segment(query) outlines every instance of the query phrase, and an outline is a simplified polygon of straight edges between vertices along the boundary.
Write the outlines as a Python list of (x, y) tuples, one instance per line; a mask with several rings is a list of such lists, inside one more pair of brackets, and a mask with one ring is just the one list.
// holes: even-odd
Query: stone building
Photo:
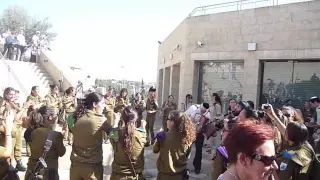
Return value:
[[(211, 94), (216, 92), (220, 95), (223, 103), (223, 109), (227, 108), (229, 99), (233, 98), (253, 101), (257, 104), (268, 102), (278, 106), (289, 98), (296, 107), (302, 105), (303, 101), (315, 95), (320, 95), (320, 82), (318, 77), (320, 73), (320, 1), (310, 1), (280, 5), (272, 4), (272, 0), (266, 0), (269, 4), (261, 4), (260, 8), (253, 6), (245, 8), (239, 8), (239, 1), (229, 7), (236, 7), (235, 11), (204, 13), (207, 7), (197, 8), (159, 45), (157, 86), (159, 103), (165, 101), (169, 94), (173, 95), (181, 108), (188, 93), (192, 94), (195, 102), (211, 101)], [(202, 14), (195, 16), (195, 12)]]

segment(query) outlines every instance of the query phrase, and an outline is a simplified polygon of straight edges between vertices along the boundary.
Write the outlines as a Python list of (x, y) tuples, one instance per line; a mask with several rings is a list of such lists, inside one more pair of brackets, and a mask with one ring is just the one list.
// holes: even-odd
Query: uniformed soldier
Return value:
[(142, 98), (141, 93), (136, 93), (135, 96), (134, 103), (134, 107), (138, 115), (137, 126), (138, 127), (142, 126), (141, 125), (141, 121), (143, 118), (143, 113), (145, 109), (145, 105), (146, 106), (144, 99), (143, 101)]
[[(40, 107), (42, 105), (43, 101), (44, 100), (40, 97), (39, 92), (39, 88), (38, 86), (34, 86), (31, 88), (31, 92), (30, 94), (27, 98), (26, 102), (28, 102), (33, 106)], [(34, 109), (34, 107), (32, 107), (31, 110), (32, 112)]]
[[(58, 120), (53, 107), (43, 106), (37, 111), (35, 111), (30, 114), (30, 125), (33, 129), (30, 139), (31, 139), (30, 145), (31, 151), (31, 156), (28, 161), (28, 166), (25, 178), (27, 180), (29, 180), (34, 173), (38, 173), (37, 169), (37, 165), (39, 162), (39, 158), (43, 158), (48, 166), (39, 172), (40, 179), (49, 180), (59, 180), (58, 167), (59, 167), (58, 163), (58, 159), (64, 155), (66, 151), (66, 149), (63, 143), (63, 131), (59, 130), (56, 125)], [(53, 142), (49, 150), (44, 157), (44, 148), (48, 140)]]
[(159, 180), (185, 180), (189, 178), (189, 172), (187, 169), (187, 164), (189, 157), (192, 143), (195, 141), (196, 135), (195, 127), (193, 123), (189, 117), (185, 114), (181, 112), (175, 110), (170, 112), (167, 122), (168, 132), (163, 131), (157, 134), (156, 138), (156, 142), (153, 148), (154, 154), (159, 152), (159, 156), (157, 162), (158, 175), (157, 178)]
[(285, 151), (281, 155), (281, 156), (277, 158), (277, 162), (279, 167), (278, 172), (279, 179), (284, 180), (289, 180), (294, 179), (305, 180), (309, 179), (309, 173), (308, 175), (309, 170), (313, 157), (313, 152), (311, 145), (307, 142), (308, 138), (308, 131), (307, 127), (303, 124), (297, 121), (293, 121), (289, 122), (287, 126), (283, 123), (281, 121), (276, 115), (271, 105), (269, 105), (268, 109), (265, 109), (268, 115), (276, 125), (284, 138), (284, 141), (286, 141), (288, 146)]
[[(38, 86), (34, 86), (31, 88), (31, 92), (30, 94), (27, 98), (26, 102), (30, 104), (30, 106), (28, 110), (27, 115), (28, 115), (35, 110), (39, 108), (43, 105), (43, 99), (40, 97), (39, 92), (39, 88)], [(27, 156), (29, 157), (31, 156), (31, 152), (28, 140), (25, 137), (26, 144), (26, 148)], [(24, 136), (29, 136), (26, 134), (31, 133), (32, 129), (28, 127), (27, 128), (25, 132)]]
[(162, 114), (162, 120), (164, 132), (165, 131), (169, 130), (167, 128), (167, 118), (169, 114), (172, 110), (177, 110), (177, 104), (173, 102), (174, 98), (173, 95), (169, 95), (168, 98), (168, 100), (164, 102), (161, 109), (162, 111), (161, 116)]
[[(77, 105), (77, 100), (75, 94), (75, 89), (73, 87), (69, 87), (65, 92), (65, 94), (62, 99), (62, 104), (64, 109), (66, 113), (66, 117), (64, 118), (68, 118), (67, 117), (75, 112)], [(67, 129), (66, 127), (67, 131), (66, 133), (68, 144), (71, 145), (72, 138), (72, 134), (68, 127)]]
[(59, 88), (58, 86), (54, 84), (55, 85), (50, 85), (50, 88), (51, 92), (45, 96), (45, 105), (51, 107), (53, 107), (55, 111), (55, 114), (58, 114), (59, 113), (59, 109), (62, 108), (62, 100), (59, 94)]
[(1, 137), (4, 142), (4, 143), (0, 145), (0, 179), (1, 179), (5, 178), (8, 173), (9, 167), (10, 165), (8, 160), (12, 155), (12, 130), (14, 123), (13, 124), (14, 119), (14, 115), (15, 113), (12, 109), (11, 111), (1, 118), (5, 117), (4, 119), (0, 119), (1, 123), (0, 128)]
[(115, 98), (113, 96), (113, 89), (110, 87), (108, 90), (107, 94), (105, 96), (106, 106), (105, 113), (104, 111), (105, 117), (106, 117), (108, 122), (109, 122), (109, 124), (113, 126), (114, 124), (114, 114), (115, 102)]
[(103, 167), (102, 163), (103, 159), (102, 142), (103, 138), (102, 137), (103, 133), (107, 132), (111, 127), (106, 120), (103, 114), (103, 111), (105, 107), (105, 100), (103, 96), (97, 93), (93, 92), (86, 96), (85, 102), (83, 104), (79, 104), (77, 109), (74, 115), (74, 125), (71, 129), (73, 134), (73, 143), (71, 155), (70, 180), (78, 180), (82, 179), (89, 180), (99, 180), (103, 179)]
[(108, 133), (114, 152), (114, 160), (112, 164), (112, 172), (110, 180), (145, 180), (142, 174), (144, 169), (144, 146), (146, 142), (146, 134), (145, 127), (146, 123), (143, 119), (141, 122), (141, 127), (136, 128), (136, 122), (138, 118), (137, 112), (131, 107), (126, 107), (123, 112), (123, 121), (120, 121), (120, 123), (124, 123), (117, 128), (111, 129)]
[[(14, 152), (13, 154), (16, 161), (16, 170), (19, 171), (26, 171), (26, 167), (22, 164), (21, 160), (22, 150), (22, 132), (23, 130), (22, 123), (23, 125), (22, 118), (19, 119), (16, 119), (14, 122), (13, 132), (12, 136), (13, 140), (13, 148)], [(21, 105), (17, 102), (19, 98), (19, 91), (17, 90), (15, 90), (15, 102), (12, 104), (17, 111), (20, 111)]]
[(122, 114), (122, 112), (126, 106), (130, 105), (129, 98), (127, 96), (128, 92), (126, 88), (123, 88), (122, 90), (121, 88), (120, 95), (116, 97), (115, 106), (114, 110), (117, 114), (118, 113)]
[(158, 103), (156, 97), (156, 88), (152, 86), (153, 87), (150, 87), (148, 94), (148, 98), (146, 104), (147, 118), (146, 116), (147, 125), (146, 123), (147, 138), (148, 142), (147, 142), (146, 146), (152, 145), (154, 144), (154, 123), (156, 118), (156, 114), (158, 107)]

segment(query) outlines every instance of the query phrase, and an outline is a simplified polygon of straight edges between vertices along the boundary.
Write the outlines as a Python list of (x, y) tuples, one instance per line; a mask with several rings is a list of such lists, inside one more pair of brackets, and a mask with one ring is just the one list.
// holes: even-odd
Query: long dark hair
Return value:
[(188, 99), (192, 98), (191, 99), (193, 98), (191, 94), (187, 94), (185, 100), (185, 110), (187, 110), (188, 106), (187, 108), (188, 104)]
[(221, 105), (221, 100), (218, 94), (216, 93), (212, 93), (212, 96), (215, 97), (215, 100), (217, 104)]
[(173, 121), (175, 130), (180, 134), (183, 147), (184, 146), (189, 146), (194, 142), (196, 138), (196, 134), (195, 127), (193, 123), (189, 117), (184, 113), (181, 112), (177, 110), (174, 110), (169, 113), (168, 120), (169, 120)]
[(33, 91), (37, 89), (38, 88), (40, 87), (38, 86), (32, 86), (31, 90), (30, 95), (33, 95)]
[(93, 93), (88, 94), (85, 99), (81, 104), (79, 104), (74, 114), (75, 123), (80, 117), (81, 117), (86, 114), (87, 114), (88, 110), (92, 110), (94, 107), (93, 108), (93, 103), (99, 103), (104, 98), (103, 95), (95, 92), (91, 92)]
[(137, 113), (135, 109), (131, 107), (126, 107), (122, 113), (123, 121), (122, 119), (119, 123), (120, 131), (119, 135), (125, 152), (130, 156), (131, 156), (133, 149), (133, 141), (135, 129), (136, 119), (137, 121), (138, 117)]
[[(122, 88), (120, 91), (119, 97), (126, 99), (128, 94), (128, 90), (126, 88)], [(122, 95), (125, 91), (127, 94), (125, 97), (122, 97)]]

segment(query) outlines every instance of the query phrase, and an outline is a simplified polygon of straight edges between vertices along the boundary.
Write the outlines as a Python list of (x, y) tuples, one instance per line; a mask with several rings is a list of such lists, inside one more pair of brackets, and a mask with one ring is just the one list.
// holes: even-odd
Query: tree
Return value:
[(47, 38), (49, 42), (53, 40), (57, 35), (56, 33), (50, 32), (51, 27), (52, 29), (52, 24), (47, 17), (41, 20), (40, 20), (35, 17), (31, 17), (27, 10), (22, 7), (18, 6), (11, 6), (6, 9), (5, 9), (0, 17), (0, 27), (4, 29), (5, 30), (9, 30), (12, 32), (19, 32), (21, 28), (22, 29), (24, 30), (25, 36), (27, 43), (31, 43), (32, 37), (36, 31), (40, 31), (40, 33), (46, 35)]

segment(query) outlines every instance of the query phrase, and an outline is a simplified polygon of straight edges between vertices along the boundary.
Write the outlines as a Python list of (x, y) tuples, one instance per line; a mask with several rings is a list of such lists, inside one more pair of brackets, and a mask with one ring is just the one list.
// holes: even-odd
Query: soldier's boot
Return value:
[(27, 168), (22, 164), (21, 160), (18, 160), (16, 166), (16, 170), (19, 171), (23, 172), (27, 170)]

